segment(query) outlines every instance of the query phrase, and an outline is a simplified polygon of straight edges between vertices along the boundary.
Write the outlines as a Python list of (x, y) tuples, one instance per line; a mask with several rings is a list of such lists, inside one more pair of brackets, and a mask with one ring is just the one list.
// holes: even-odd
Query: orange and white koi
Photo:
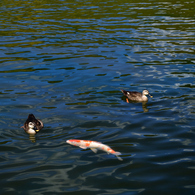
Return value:
[(109, 155), (110, 153), (114, 155), (121, 161), (124, 160), (117, 155), (121, 155), (121, 153), (119, 152), (117, 152), (112, 149), (108, 146), (104, 144), (103, 144), (100, 142), (87, 140), (83, 140), (71, 139), (72, 140), (67, 140), (66, 142), (72, 145), (77, 146), (83, 149), (85, 149), (90, 148), (95, 154), (99, 148), (99, 150), (102, 150), (108, 153)]

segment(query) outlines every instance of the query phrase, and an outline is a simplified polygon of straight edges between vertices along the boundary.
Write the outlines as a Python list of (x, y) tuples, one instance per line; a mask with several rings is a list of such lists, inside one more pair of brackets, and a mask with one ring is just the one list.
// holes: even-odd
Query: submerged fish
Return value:
[(108, 154), (110, 153), (115, 155), (118, 159), (122, 161), (122, 160), (124, 160), (117, 155), (121, 155), (121, 153), (119, 152), (117, 152), (112, 149), (108, 146), (104, 144), (101, 143), (101, 142), (86, 140), (82, 140), (73, 139), (65, 141), (70, 144), (75, 146), (79, 146), (80, 148), (85, 149), (89, 148), (94, 152), (95, 152), (96, 154), (97, 150), (102, 150), (108, 153)]

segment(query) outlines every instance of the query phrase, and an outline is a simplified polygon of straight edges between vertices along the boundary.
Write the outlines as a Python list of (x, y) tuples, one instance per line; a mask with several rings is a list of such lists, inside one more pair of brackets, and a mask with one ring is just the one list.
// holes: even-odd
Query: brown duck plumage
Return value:
[(148, 96), (152, 97), (149, 92), (148, 90), (143, 90), (143, 91), (142, 93), (134, 91), (129, 91), (123, 90), (121, 89), (122, 92), (129, 100), (134, 101), (144, 102), (148, 101), (148, 99), (146, 95), (150, 95)]

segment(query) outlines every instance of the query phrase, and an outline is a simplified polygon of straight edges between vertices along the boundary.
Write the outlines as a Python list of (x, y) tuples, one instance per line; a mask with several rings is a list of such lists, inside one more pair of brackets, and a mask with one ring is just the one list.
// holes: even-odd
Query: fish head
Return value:
[(71, 144), (70, 140), (67, 140), (66, 143)]
[(80, 140), (70, 139), (72, 140), (69, 140), (65, 141), (69, 144), (78, 146), (79, 144), (80, 146)]

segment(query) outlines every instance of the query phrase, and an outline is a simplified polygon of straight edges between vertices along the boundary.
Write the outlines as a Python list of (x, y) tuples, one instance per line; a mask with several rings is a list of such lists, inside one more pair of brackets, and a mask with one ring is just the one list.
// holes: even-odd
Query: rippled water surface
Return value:
[[(0, 195), (14, 194), (43, 195), (49, 194), (94, 195), (133, 195), (137, 194), (146, 195), (156, 194), (177, 195), (188, 195), (195, 194), (195, 133), (194, 110), (195, 100), (194, 96), (195, 82), (195, 1), (172, 0), (131, 1), (121, 0), (99, 1), (29, 0), (2, 0), (0, 4), (0, 116)], [(114, 155), (99, 151), (95, 154), (89, 149), (85, 150), (65, 143), (69, 139), (82, 139), (99, 141), (122, 153), (123, 161), (119, 161)], [(30, 112), (43, 121), (45, 126), (35, 137), (30, 137), (21, 128)], [(149, 90), (153, 97), (146, 103), (127, 102), (120, 89), (135, 91)]]

